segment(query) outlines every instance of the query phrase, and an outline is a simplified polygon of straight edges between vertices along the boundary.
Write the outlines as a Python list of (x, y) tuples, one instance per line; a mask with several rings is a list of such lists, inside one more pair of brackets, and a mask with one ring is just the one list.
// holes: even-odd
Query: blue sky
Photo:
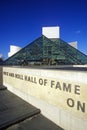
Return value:
[(5, 60), (7, 58), (7, 54), (8, 54), (10, 45), (16, 45), (22, 47), (26, 46), (28, 44), (40, 36), (41, 36), (42, 31), (42, 27), (47, 26), (59, 26), (60, 28), (60, 38), (67, 42), (78, 41), (78, 49), (84, 53), (87, 54), (87, 4), (86, 0), (0, 0), (0, 53), (3, 54)]

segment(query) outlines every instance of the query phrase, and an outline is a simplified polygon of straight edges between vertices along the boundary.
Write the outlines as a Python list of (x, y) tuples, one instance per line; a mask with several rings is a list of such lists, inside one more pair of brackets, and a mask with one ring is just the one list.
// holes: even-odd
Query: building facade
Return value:
[(10, 46), (10, 50), (9, 55), (10, 57), (6, 60), (4, 61), (4, 65), (74, 65), (72, 64), (76, 65), (87, 64), (87, 56), (78, 50), (77, 49), (77, 42), (73, 42), (69, 44), (64, 41), (60, 38), (60, 27), (56, 26), (57, 27), (42, 27), (42, 35), (38, 38), (33, 41), (23, 48), (22, 49), (16, 46)]
[(47, 36), (42, 35), (42, 36), (38, 38), (32, 42), (30, 43), (19, 51), (10, 57), (8, 59), (4, 61), (4, 65), (33, 65), (31, 64), (36, 65), (74, 65), (72, 64), (76, 65), (87, 64), (87, 56), (78, 50), (67, 43), (61, 39), (59, 38), (55, 38), (55, 40), (51, 38), (52, 39), (45, 37)]

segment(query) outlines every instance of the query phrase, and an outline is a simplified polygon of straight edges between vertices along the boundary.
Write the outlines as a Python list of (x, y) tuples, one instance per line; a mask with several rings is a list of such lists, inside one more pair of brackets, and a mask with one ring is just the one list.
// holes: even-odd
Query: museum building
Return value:
[[(0, 66), (0, 70), (1, 74), (0, 81), (1, 88), (0, 95), (1, 103), (0, 108), (0, 129), (3, 129), (9, 127), (8, 130), (12, 130), (16, 127), (18, 129), (24, 129), (28, 130), (32, 129), (43, 130), (49, 129), (56, 130), (87, 130), (87, 56), (81, 52), (77, 48), (77, 42), (72, 42), (72, 44), (67, 43), (60, 38), (59, 27), (42, 27), (42, 35), (38, 38), (23, 48), (15, 46), (10, 45), (10, 50), (8, 54), (9, 58), (4, 61), (4, 65)], [(14, 126), (9, 126), (14, 124)], [(17, 98), (20, 97), (21, 99)]]
[(87, 55), (84, 54), (77, 49), (66, 42), (60, 38), (60, 36), (59, 27), (43, 27), (42, 30), (42, 35), (26, 46), (18, 51), (14, 54), (9, 57), (9, 58), (4, 61), (4, 65), (82, 65), (87, 64)]

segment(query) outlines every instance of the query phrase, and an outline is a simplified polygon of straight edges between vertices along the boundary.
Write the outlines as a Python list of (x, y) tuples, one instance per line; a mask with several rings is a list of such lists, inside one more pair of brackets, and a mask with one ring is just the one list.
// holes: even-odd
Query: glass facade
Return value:
[(18, 52), (4, 61), (4, 65), (62, 65), (60, 64), (65, 65), (70, 64), (68, 65), (75, 64), (87, 64), (87, 56), (78, 50), (68, 44), (64, 41), (60, 39), (54, 39), (56, 40), (49, 39), (46, 37), (42, 35), (42, 36), (36, 39), (36, 40), (29, 44)]

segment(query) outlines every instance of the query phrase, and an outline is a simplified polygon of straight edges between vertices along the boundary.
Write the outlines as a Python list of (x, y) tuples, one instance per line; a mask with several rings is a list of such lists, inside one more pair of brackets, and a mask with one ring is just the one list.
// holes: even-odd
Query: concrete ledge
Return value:
[(0, 92), (2, 90), (6, 90), (8, 88), (6, 87), (1, 85), (0, 88)]
[(30, 103), (41, 110), (42, 114), (54, 122), (61, 127), (67, 130), (75, 130), (79, 129), (80, 130), (87, 129), (87, 82), (87, 68), (62, 68), (50, 69), (43, 68), (45, 69), (37, 68), (33, 68), (7, 67), (3, 67), (3, 83), (8, 89), (22, 98), (26, 101)]
[(13, 124), (24, 120), (25, 119), (30, 118), (40, 113), (40, 110), (33, 106), (27, 103), (20, 98), (13, 94), (7, 90), (2, 90), (4, 91), (0, 91), (0, 129), (4, 129), (11, 125), (13, 125)]
[(47, 119), (47, 118), (40, 114), (38, 114), (38, 115), (31, 119), (29, 119), (29, 118), (19, 123), (12, 126), (5, 130), (19, 130), (17, 129), (24, 130), (64, 130), (58, 126), (51, 121)]

